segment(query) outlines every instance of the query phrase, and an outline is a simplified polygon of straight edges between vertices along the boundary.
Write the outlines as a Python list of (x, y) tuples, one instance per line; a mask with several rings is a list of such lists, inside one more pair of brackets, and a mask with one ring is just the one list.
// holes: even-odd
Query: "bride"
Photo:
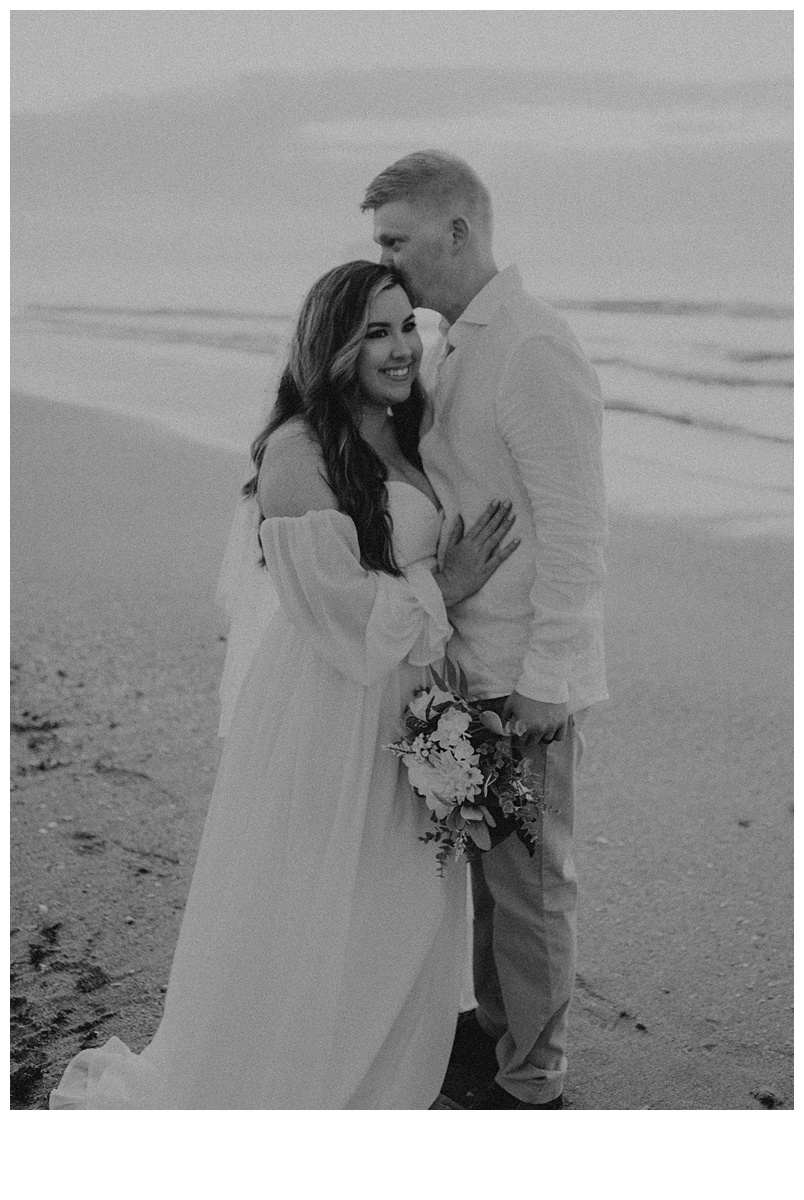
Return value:
[(232, 620), (222, 691), (222, 723), (227, 735), (171, 972), (163, 1017), (152, 1042), (137, 1056), (117, 1038), (75, 1056), (50, 1099), (50, 1108), (177, 1109), (427, 1109), (439, 1093), (455, 1031), (465, 951), (465, 872), (454, 866), (440, 879), (431, 847), (418, 840), (427, 829), (427, 813), (387, 745), (399, 735), (402, 710), (450, 639), (447, 609), (478, 590), (518, 544), (504, 541), (513, 521), (507, 505), (492, 505), (464, 536), (460, 521), (442, 538), (442, 516), (417, 454), (424, 399), (416, 377), (422, 349), (405, 286), (392, 268), (354, 261), (329, 271), (312, 289), (303, 306), (270, 422), (251, 448), (256, 470), (235, 521), (223, 574)]

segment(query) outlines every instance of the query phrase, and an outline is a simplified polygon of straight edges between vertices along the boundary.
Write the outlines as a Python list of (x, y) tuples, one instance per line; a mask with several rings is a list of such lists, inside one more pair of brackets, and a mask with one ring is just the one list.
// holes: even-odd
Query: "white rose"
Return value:
[(439, 720), (434, 736), (435, 740), (443, 744), (448, 744), (460, 741), (468, 728), (471, 721), (470, 714), (457, 708), (450, 708), (443, 713)]
[(480, 790), (483, 778), (482, 774), (472, 762), (456, 760), (453, 746), (433, 754), (431, 761), (441, 773), (442, 781), (439, 791), (442, 796), (456, 802), (475, 795)]
[(416, 760), (412, 760), (407, 763), (409, 780), (413, 788), (423, 796), (428, 807), (435, 812), (439, 819), (446, 817), (454, 806), (454, 802), (450, 803), (445, 800), (444, 793), (448, 793), (450, 789), (450, 781), (443, 771), (429, 764)]
[(450, 747), (451, 752), (456, 760), (462, 763), (476, 766), (479, 761), (479, 757), (471, 743), (466, 739), (462, 739)]

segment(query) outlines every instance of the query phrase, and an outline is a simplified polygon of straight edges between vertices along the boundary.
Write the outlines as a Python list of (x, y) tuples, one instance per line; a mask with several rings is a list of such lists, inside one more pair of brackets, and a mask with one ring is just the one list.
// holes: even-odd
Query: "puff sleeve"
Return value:
[(311, 511), (300, 517), (270, 517), (262, 521), (259, 532), (266, 563), (283, 612), (314, 651), (336, 669), (364, 687), (380, 681), (404, 661), (420, 667), (442, 658), (451, 630), (439, 588), (425, 562), (413, 563), (400, 578), (364, 568), (361, 564), (357, 532), (350, 518), (334, 510)]

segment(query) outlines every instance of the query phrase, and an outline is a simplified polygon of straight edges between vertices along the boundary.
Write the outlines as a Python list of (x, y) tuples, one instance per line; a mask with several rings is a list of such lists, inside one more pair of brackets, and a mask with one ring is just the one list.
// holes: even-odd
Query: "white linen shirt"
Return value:
[(473, 693), (484, 698), (517, 692), (535, 700), (567, 704), (573, 713), (607, 697), (604, 663), (602, 597), (606, 519), (601, 447), (602, 403), (598, 381), (567, 323), (552, 308), (525, 293), (516, 266), (501, 271), (480, 291), (450, 328), (442, 321), (442, 339), (426, 357), (421, 376), (430, 397), (420, 448), (423, 464), (445, 511), (441, 553), (455, 517), (460, 513), (468, 530), (492, 499), (512, 500), (517, 519), (512, 532), (522, 543), (479, 592), (449, 611), (455, 631), (448, 653), (463, 666)]

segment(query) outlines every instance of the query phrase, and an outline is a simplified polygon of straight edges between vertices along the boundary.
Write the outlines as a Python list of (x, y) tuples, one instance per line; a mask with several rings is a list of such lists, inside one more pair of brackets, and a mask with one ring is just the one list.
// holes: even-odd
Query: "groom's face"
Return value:
[(449, 249), (450, 241), (448, 220), (433, 209), (403, 201), (393, 201), (374, 210), (374, 240), (381, 248), (381, 263), (397, 268), (404, 278), (414, 306), (431, 308), (440, 311), (448, 288)]

